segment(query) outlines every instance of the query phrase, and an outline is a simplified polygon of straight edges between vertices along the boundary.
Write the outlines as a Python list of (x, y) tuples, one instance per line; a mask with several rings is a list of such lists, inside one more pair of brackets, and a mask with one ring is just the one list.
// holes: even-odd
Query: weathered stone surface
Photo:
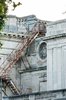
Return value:
[(53, 22), (47, 25), (47, 31), (46, 36), (49, 36), (61, 34), (64, 33), (62, 34), (66, 33), (66, 18), (65, 20), (61, 20), (59, 21)]
[(65, 82), (66, 78), (66, 73), (65, 75), (66, 71), (66, 66), (65, 68), (66, 64), (66, 60), (65, 62), (66, 56), (66, 38), (63, 37), (61, 38), (58, 39), (58, 38), (50, 40), (47, 41), (47, 90), (53, 90), (62, 89), (66, 88), (66, 80)]

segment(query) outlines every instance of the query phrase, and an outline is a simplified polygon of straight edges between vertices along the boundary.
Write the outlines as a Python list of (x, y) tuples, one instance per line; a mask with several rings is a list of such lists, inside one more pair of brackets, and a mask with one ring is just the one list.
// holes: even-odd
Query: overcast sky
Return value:
[(12, 11), (12, 10), (11, 6), (10, 9), (8, 13), (8, 14), (12, 15), (10, 14), (22, 17), (25, 16), (34, 14), (34, 16), (35, 14), (37, 18), (44, 20), (51, 20), (49, 21), (64, 19), (66, 18), (66, 13), (64, 14), (62, 13), (66, 11), (66, 0), (15, 0), (13, 1), (18, 1), (22, 2), (22, 6), (18, 7), (17, 7), (15, 11)]

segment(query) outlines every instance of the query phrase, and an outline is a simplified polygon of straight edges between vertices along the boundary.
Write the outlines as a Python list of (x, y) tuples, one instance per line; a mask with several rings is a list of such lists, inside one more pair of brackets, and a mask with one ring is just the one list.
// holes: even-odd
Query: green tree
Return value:
[(19, 2), (17, 4), (12, 0), (0, 0), (0, 30), (1, 30), (4, 24), (5, 20), (5, 19), (7, 16), (8, 8), (8, 4), (9, 6), (12, 2), (13, 8), (13, 10), (18, 6), (22, 4)]

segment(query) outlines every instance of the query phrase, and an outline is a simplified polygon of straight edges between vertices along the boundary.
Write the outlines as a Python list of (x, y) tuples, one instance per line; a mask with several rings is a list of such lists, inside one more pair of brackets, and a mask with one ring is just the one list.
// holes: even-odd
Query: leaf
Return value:
[(13, 10), (18, 6), (22, 5), (22, 3), (18, 2), (17, 5), (14, 1), (13, 3)]
[(17, 6), (22, 5), (19, 1), (16, 5), (15, 1), (14, 3), (13, 0), (0, 0), (0, 31), (4, 25), (5, 21), (3, 20), (5, 19), (7, 15), (8, 7), (10, 4), (13, 4), (13, 9), (14, 7), (13, 11)]

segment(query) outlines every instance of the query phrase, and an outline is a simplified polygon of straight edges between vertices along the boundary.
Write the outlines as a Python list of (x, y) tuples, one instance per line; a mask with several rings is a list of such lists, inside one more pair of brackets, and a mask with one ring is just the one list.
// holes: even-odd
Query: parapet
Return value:
[(46, 36), (50, 36), (62, 34), (66, 33), (66, 19), (62, 19), (64, 20), (55, 21), (55, 22), (48, 23), (47, 27), (47, 31)]

